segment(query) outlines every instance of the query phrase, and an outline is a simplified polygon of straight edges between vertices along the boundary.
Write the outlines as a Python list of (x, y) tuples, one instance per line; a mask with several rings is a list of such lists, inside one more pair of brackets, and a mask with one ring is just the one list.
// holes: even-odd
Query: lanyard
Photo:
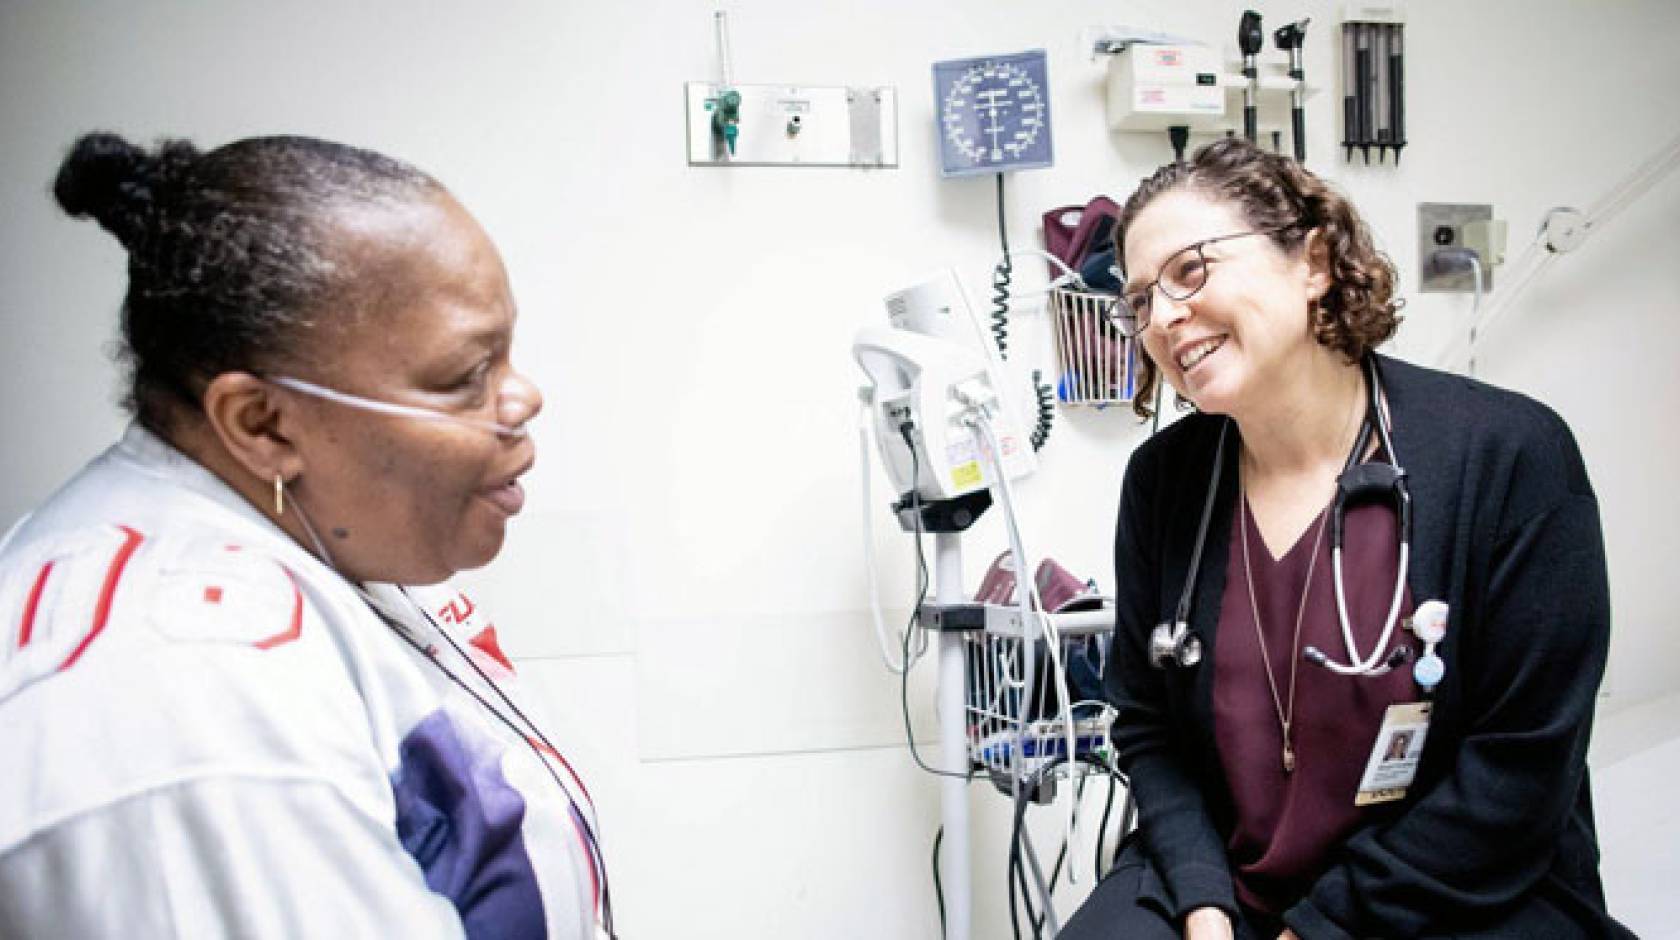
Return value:
[[(416, 638), (404, 624), (384, 611), (379, 603), (358, 586), (357, 590), (368, 607), (406, 643), (509, 729), (526, 744), (566, 798), (570, 817), (589, 866), (595, 920), (600, 933), (615, 939), (610, 893), (605, 862), (598, 835), (581, 807), (586, 804), (594, 811), (593, 802), (580, 776), (541, 730), (479, 666), (455, 640), (406, 589), (399, 587), (400, 592), (457, 654), (519, 719), (517, 723), (470, 686), (463, 678), (445, 665)], [(553, 768), (555, 762), (564, 768), (582, 794), (582, 803)]]

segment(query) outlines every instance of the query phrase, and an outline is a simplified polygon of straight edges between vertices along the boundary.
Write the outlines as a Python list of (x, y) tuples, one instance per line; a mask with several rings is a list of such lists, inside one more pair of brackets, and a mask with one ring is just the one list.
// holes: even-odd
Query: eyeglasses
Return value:
[(1266, 229), (1254, 230), (1206, 239), (1190, 244), (1171, 255), (1162, 266), (1160, 275), (1148, 284), (1129, 285), (1111, 305), (1108, 312), (1110, 320), (1124, 336), (1135, 337), (1148, 327), (1151, 320), (1153, 295), (1157, 289), (1168, 298), (1175, 301), (1184, 301), (1198, 293), (1206, 285), (1210, 261), (1203, 252), (1206, 246), (1220, 242), (1256, 235), (1270, 235), (1294, 227), (1286, 225)]

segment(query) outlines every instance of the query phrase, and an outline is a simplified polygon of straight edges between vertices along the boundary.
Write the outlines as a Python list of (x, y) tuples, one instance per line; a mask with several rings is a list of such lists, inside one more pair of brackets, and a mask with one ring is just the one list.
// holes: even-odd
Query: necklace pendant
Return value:
[(1282, 752), (1282, 766), (1285, 774), (1291, 774), (1295, 768), (1295, 754), (1291, 744), (1286, 738), (1283, 745)]

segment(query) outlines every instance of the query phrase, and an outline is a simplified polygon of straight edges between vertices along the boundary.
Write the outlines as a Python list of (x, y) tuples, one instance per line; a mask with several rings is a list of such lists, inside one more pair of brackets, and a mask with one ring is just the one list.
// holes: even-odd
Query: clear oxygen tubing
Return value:
[(449, 423), (486, 431), (505, 437), (523, 437), (529, 433), (525, 427), (511, 427), (497, 422), (465, 417), (418, 406), (406, 405), (372, 399), (322, 386), (289, 376), (266, 376), (267, 382), (307, 395), (370, 412), (408, 418)]
[(910, 629), (915, 631), (915, 649), (906, 657), (901, 654), (899, 661), (895, 660), (889, 649), (891, 643), (881, 607), (877, 574), (876, 554), (873, 536), (873, 509), (871, 497), (870, 424), (870, 392), (866, 389), (860, 389), (859, 431), (863, 545), (866, 577), (875, 632), (882, 660), (891, 673), (902, 676), (927, 650), (927, 634), (917, 617)]
[[(1001, 498), (1012, 551), (1016, 562), (1017, 599), (1021, 618), (1023, 644), (1031, 643), (1027, 627), (1035, 622), (1033, 610), (1043, 611), (1043, 605), (1032, 570), (1031, 557), (1025, 553), (1011, 488), (1001, 460), (1002, 450), (989, 420), (982, 411), (976, 409), (970, 423), (985, 437), (987, 454), (997, 481), (996, 489)], [(1059, 632), (1047, 613), (1036, 620), (1046, 641), (1061, 708), (1069, 755), (1077, 755), (1077, 739), (1065, 669), (1061, 654)], [(1077, 819), (1078, 800), (1070, 800), (1064, 833), (1070, 842)], [(1030, 710), (1032, 701), (1033, 670), (1029, 670), (1025, 704)], [(1074, 873), (1070, 871), (1070, 883), (1076, 883)], [(1016, 751), (1020, 756), (1021, 746), (1017, 740)], [(1029, 853), (1036, 869), (1036, 859)]]
[[(1514, 307), (1521, 296), (1559, 256), (1573, 250), (1583, 240), (1604, 227), (1642, 195), (1680, 166), (1680, 134), (1676, 134), (1584, 211), (1563, 207), (1551, 209), (1543, 217), (1535, 238), (1509, 267), (1505, 287), (1494, 299), (1481, 319), (1479, 331), (1483, 333)], [(1555, 218), (1574, 216), (1581, 231), (1577, 243), (1564, 246), (1552, 244), (1550, 226)], [(1448, 342), (1435, 361), (1448, 368), (1455, 368), (1468, 354), (1466, 338), (1459, 334)]]

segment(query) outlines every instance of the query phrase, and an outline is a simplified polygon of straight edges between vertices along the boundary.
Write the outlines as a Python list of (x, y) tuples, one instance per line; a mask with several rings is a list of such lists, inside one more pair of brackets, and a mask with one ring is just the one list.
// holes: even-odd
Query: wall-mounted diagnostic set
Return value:
[(1306, 83), (1302, 52), (1309, 19), (1296, 20), (1272, 31), (1274, 46), (1287, 57), (1286, 62), (1261, 62), (1267, 39), (1260, 13), (1248, 9), (1237, 24), (1234, 61), (1220, 49), (1191, 38), (1126, 27), (1104, 27), (1086, 31), (1094, 55), (1108, 55), (1107, 116), (1111, 131), (1168, 131), (1179, 160), (1190, 133), (1235, 132), (1236, 124), (1229, 116), (1229, 98), (1241, 97), (1241, 131), (1247, 139), (1260, 144), (1262, 131), (1270, 131), (1273, 149), (1280, 149), (1286, 115), (1296, 160), (1306, 159), (1305, 101), (1314, 90)]

